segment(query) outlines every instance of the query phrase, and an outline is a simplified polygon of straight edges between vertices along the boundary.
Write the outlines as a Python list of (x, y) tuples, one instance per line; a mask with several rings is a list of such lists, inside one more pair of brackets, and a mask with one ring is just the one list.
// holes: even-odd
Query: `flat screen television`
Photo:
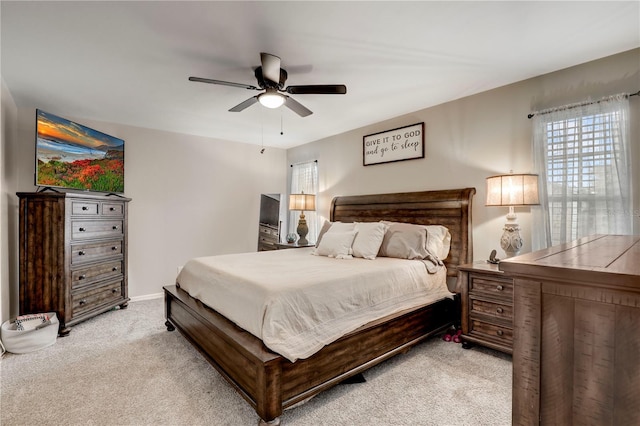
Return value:
[(272, 196), (264, 194), (261, 194), (260, 213), (260, 223), (272, 226), (277, 228), (279, 227), (280, 213), (280, 201)]
[(111, 136), (58, 116), (36, 109), (36, 163), (35, 186), (57, 188), (113, 193), (118, 194), (124, 193), (124, 140)]

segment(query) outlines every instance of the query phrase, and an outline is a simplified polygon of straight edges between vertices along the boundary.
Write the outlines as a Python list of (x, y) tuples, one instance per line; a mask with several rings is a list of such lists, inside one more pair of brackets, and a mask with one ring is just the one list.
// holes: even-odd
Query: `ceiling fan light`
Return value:
[(285, 101), (285, 97), (275, 91), (266, 90), (266, 92), (259, 95), (258, 98), (259, 102), (264, 106), (268, 108), (273, 108), (271, 109), (277, 108), (283, 105)]

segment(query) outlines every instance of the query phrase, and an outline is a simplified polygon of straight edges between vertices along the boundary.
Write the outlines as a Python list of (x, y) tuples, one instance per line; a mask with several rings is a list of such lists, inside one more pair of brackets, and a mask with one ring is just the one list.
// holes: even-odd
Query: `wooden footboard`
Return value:
[(368, 324), (334, 342), (309, 358), (292, 363), (283, 357), (268, 350), (260, 340), (173, 285), (165, 287), (165, 313), (168, 329), (177, 328), (205, 357), (220, 373), (255, 409), (262, 422), (277, 422), (283, 410), (383, 361), (396, 354), (405, 351), (428, 337), (444, 330), (456, 321), (455, 301), (447, 299), (415, 309), (401, 312)]

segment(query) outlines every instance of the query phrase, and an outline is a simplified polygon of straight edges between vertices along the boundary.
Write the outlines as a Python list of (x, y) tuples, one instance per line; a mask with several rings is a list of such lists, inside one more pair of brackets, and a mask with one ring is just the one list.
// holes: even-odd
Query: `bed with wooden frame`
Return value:
[[(310, 357), (292, 362), (266, 348), (261, 340), (236, 325), (175, 285), (164, 287), (166, 326), (171, 331), (176, 328), (186, 337), (257, 412), (260, 424), (279, 424), (283, 410), (307, 399), (397, 354), (405, 351), (427, 338), (441, 332), (459, 320), (457, 302), (449, 299), (407, 310), (373, 321), (331, 343)], [(382, 220), (429, 225), (441, 224), (448, 228), (452, 236), (449, 256), (445, 260), (448, 280), (456, 280), (458, 272), (458, 265), (472, 261), (471, 207), (475, 188), (337, 197), (333, 199), (330, 212), (330, 221), (355, 222), (369, 222)]]

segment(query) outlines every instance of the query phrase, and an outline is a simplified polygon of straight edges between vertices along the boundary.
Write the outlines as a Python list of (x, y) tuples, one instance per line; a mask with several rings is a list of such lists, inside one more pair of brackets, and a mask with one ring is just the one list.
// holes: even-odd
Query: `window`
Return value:
[(628, 99), (624, 94), (584, 105), (575, 105), (539, 113), (534, 118), (534, 159), (537, 171), (541, 178), (542, 206), (539, 219), (534, 218), (534, 225), (543, 227), (545, 240), (533, 245), (535, 249), (571, 241), (591, 234), (630, 234), (632, 230), (631, 199), (631, 181), (629, 147)]
[[(318, 165), (317, 161), (311, 161), (292, 165), (291, 186), (291, 194), (299, 194), (303, 192), (306, 194), (314, 194), (317, 198), (318, 188)], [(318, 233), (317, 216), (315, 212), (304, 212), (309, 230), (306, 239), (312, 243), (316, 242)], [(300, 215), (301, 211), (290, 211), (289, 222), (289, 233), (295, 233)]]

